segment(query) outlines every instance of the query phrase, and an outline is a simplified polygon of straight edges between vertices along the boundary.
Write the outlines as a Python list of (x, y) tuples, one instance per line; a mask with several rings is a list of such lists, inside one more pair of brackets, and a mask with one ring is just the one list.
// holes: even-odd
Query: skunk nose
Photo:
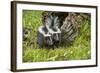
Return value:
[(48, 42), (45, 42), (49, 45), (53, 45), (52, 37), (47, 37), (46, 40)]
[(59, 37), (58, 34), (54, 34), (53, 37), (55, 41), (59, 41)]
[(53, 42), (51, 36), (50, 39), (50, 45), (53, 45)]
[(59, 41), (59, 38), (57, 33), (56, 36), (56, 40)]

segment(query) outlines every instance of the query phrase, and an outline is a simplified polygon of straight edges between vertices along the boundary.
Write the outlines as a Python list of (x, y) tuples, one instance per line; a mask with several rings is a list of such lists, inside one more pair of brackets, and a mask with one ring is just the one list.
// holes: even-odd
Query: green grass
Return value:
[(34, 44), (31, 45), (33, 46), (30, 46), (23, 44), (24, 45), (23, 52), (23, 62), (36, 62), (51, 61), (57, 61), (72, 60), (83, 60), (90, 59), (91, 57), (91, 46), (90, 44), (91, 40), (90, 42), (91, 38), (90, 40), (91, 35), (90, 32), (91, 32), (90, 27), (90, 21), (86, 19), (85, 18), (82, 24), (82, 28), (80, 29), (80, 33), (71, 46), (67, 47), (65, 46), (61, 46), (57, 48), (56, 49), (56, 46), (54, 50), (45, 48), (46, 47), (42, 48), (39, 48), (37, 42), (37, 31), (39, 26), (42, 25), (42, 21), (41, 23), (42, 18), (41, 13), (42, 15), (42, 11), (38, 11), (24, 10), (23, 13), (23, 25), (24, 27), (28, 27), (32, 28), (31, 37), (29, 34), (30, 38), (33, 37), (34, 39)]

